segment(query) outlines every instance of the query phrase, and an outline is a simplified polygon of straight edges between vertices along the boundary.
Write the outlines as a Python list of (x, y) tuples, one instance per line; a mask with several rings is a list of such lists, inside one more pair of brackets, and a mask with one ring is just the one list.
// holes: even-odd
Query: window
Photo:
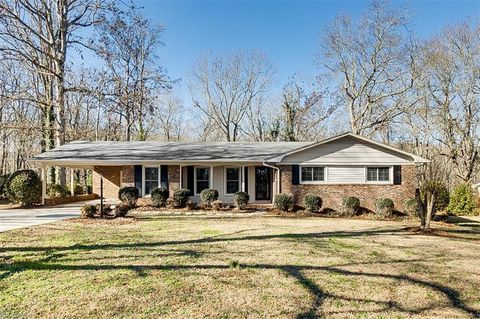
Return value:
[(320, 182), (325, 181), (325, 168), (323, 167), (303, 167), (302, 165), (301, 170), (301, 181), (304, 182)]
[(225, 170), (226, 186), (226, 194), (233, 194), (239, 191), (240, 189), (240, 168), (226, 168)]
[(370, 182), (386, 182), (390, 181), (390, 168), (388, 167), (367, 167), (367, 181)]
[(152, 190), (156, 188), (158, 188), (159, 182), (159, 168), (157, 167), (144, 167), (144, 173), (145, 179), (144, 177), (145, 182), (144, 193), (146, 195), (150, 195)]
[(207, 189), (209, 188), (210, 168), (206, 167), (197, 167), (196, 170), (196, 194), (200, 194), (202, 190)]

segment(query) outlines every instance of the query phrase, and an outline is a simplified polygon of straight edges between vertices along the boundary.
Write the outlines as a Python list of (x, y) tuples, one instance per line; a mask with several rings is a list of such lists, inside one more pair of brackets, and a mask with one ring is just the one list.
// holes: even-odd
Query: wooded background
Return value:
[[(283, 92), (273, 90), (275, 67), (261, 51), (213, 52), (200, 57), (192, 69), (192, 78), (179, 80), (189, 87), (190, 100), (181, 99), (173, 93), (179, 81), (170, 79), (160, 61), (158, 54), (164, 28), (142, 16), (142, 9), (129, 4), (103, 0), (0, 0), (0, 175), (35, 165), (27, 161), (32, 156), (73, 140), (250, 141), (316, 141), (347, 130), (391, 144), (432, 160), (421, 172), (420, 180), (437, 179), (452, 187), (460, 182), (477, 183), (479, 167), (480, 24), (477, 16), (452, 25), (447, 25), (430, 39), (419, 39), (412, 30), (407, 10), (395, 8), (385, 1), (373, 1), (360, 19), (340, 16), (323, 28), (319, 36), (317, 57), (318, 73), (314, 79), (306, 79), (296, 73), (288, 83), (283, 83)], [(50, 168), (48, 182), (65, 185), (65, 170)], [(86, 67), (73, 55), (97, 60), (94, 67)]]

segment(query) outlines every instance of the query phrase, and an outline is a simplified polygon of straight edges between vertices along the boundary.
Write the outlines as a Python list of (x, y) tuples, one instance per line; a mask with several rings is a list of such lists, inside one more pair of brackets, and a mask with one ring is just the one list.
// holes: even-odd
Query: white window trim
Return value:
[[(328, 182), (327, 178), (328, 174), (327, 172), (328, 168), (329, 167), (325, 165), (313, 164), (307, 164), (303, 165), (299, 165), (299, 170), (298, 175), (299, 173), (299, 180), (300, 184), (327, 184)], [(322, 181), (303, 181), (302, 176), (302, 168), (304, 167), (323, 167), (324, 169), (324, 180)]]
[(145, 168), (157, 168), (158, 170), (158, 186), (156, 187), (160, 187), (161, 183), (161, 170), (160, 165), (142, 165), (142, 197), (150, 197), (151, 195), (145, 193), (145, 185), (146, 181), (145, 176)]
[(209, 188), (212, 188), (212, 184), (213, 168), (210, 166), (204, 166), (198, 165), (200, 166), (194, 166), (194, 195), (199, 195), (201, 194), (197, 192), (197, 174), (196, 172), (197, 168), (205, 168), (209, 169)]
[[(389, 165), (367, 165), (364, 170), (365, 178), (365, 184), (376, 185), (392, 185), (393, 183), (393, 166)], [(389, 171), (389, 180), (387, 181), (368, 181), (368, 174), (367, 172), (368, 168), (382, 168), (384, 167), (388, 167)], [(377, 178), (378, 180), (378, 176), (377, 174)]]
[(238, 191), (242, 191), (242, 181), (243, 179), (242, 166), (225, 166), (224, 169), (224, 179), (223, 177), (224, 183), (224, 194), (227, 195), (233, 195), (236, 193), (227, 193), (227, 172), (226, 174), (227, 169), (232, 168), (240, 169), (239, 170), (239, 178), (238, 182), (239, 186)]

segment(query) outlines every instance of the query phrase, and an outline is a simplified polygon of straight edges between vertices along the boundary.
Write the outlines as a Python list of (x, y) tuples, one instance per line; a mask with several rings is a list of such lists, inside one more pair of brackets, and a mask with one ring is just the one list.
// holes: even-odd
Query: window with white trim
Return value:
[(197, 167), (195, 168), (196, 184), (196, 194), (200, 194), (204, 189), (208, 189), (210, 186), (210, 168), (208, 167)]
[(159, 187), (159, 182), (160, 176), (159, 167), (144, 167), (144, 194), (146, 195), (150, 195), (152, 190)]
[(302, 166), (301, 169), (301, 182), (324, 182), (325, 180), (325, 167), (315, 166)]
[(367, 167), (367, 182), (389, 182), (390, 180), (390, 168), (388, 167)]
[(226, 194), (234, 194), (240, 190), (240, 186), (241, 178), (240, 180), (241, 172), (239, 167), (228, 167), (226, 168), (225, 169), (225, 177), (226, 183), (225, 181), (226, 189)]

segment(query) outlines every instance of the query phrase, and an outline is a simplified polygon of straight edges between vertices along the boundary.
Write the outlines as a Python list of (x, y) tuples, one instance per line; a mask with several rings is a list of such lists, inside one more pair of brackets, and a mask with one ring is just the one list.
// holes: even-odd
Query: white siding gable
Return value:
[(348, 136), (334, 140), (330, 142), (309, 148), (286, 156), (282, 159), (281, 164), (315, 164), (319, 165), (323, 164), (346, 165), (374, 165), (378, 164), (385, 165), (403, 165), (413, 163), (413, 158), (407, 155), (402, 154), (350, 136)]

